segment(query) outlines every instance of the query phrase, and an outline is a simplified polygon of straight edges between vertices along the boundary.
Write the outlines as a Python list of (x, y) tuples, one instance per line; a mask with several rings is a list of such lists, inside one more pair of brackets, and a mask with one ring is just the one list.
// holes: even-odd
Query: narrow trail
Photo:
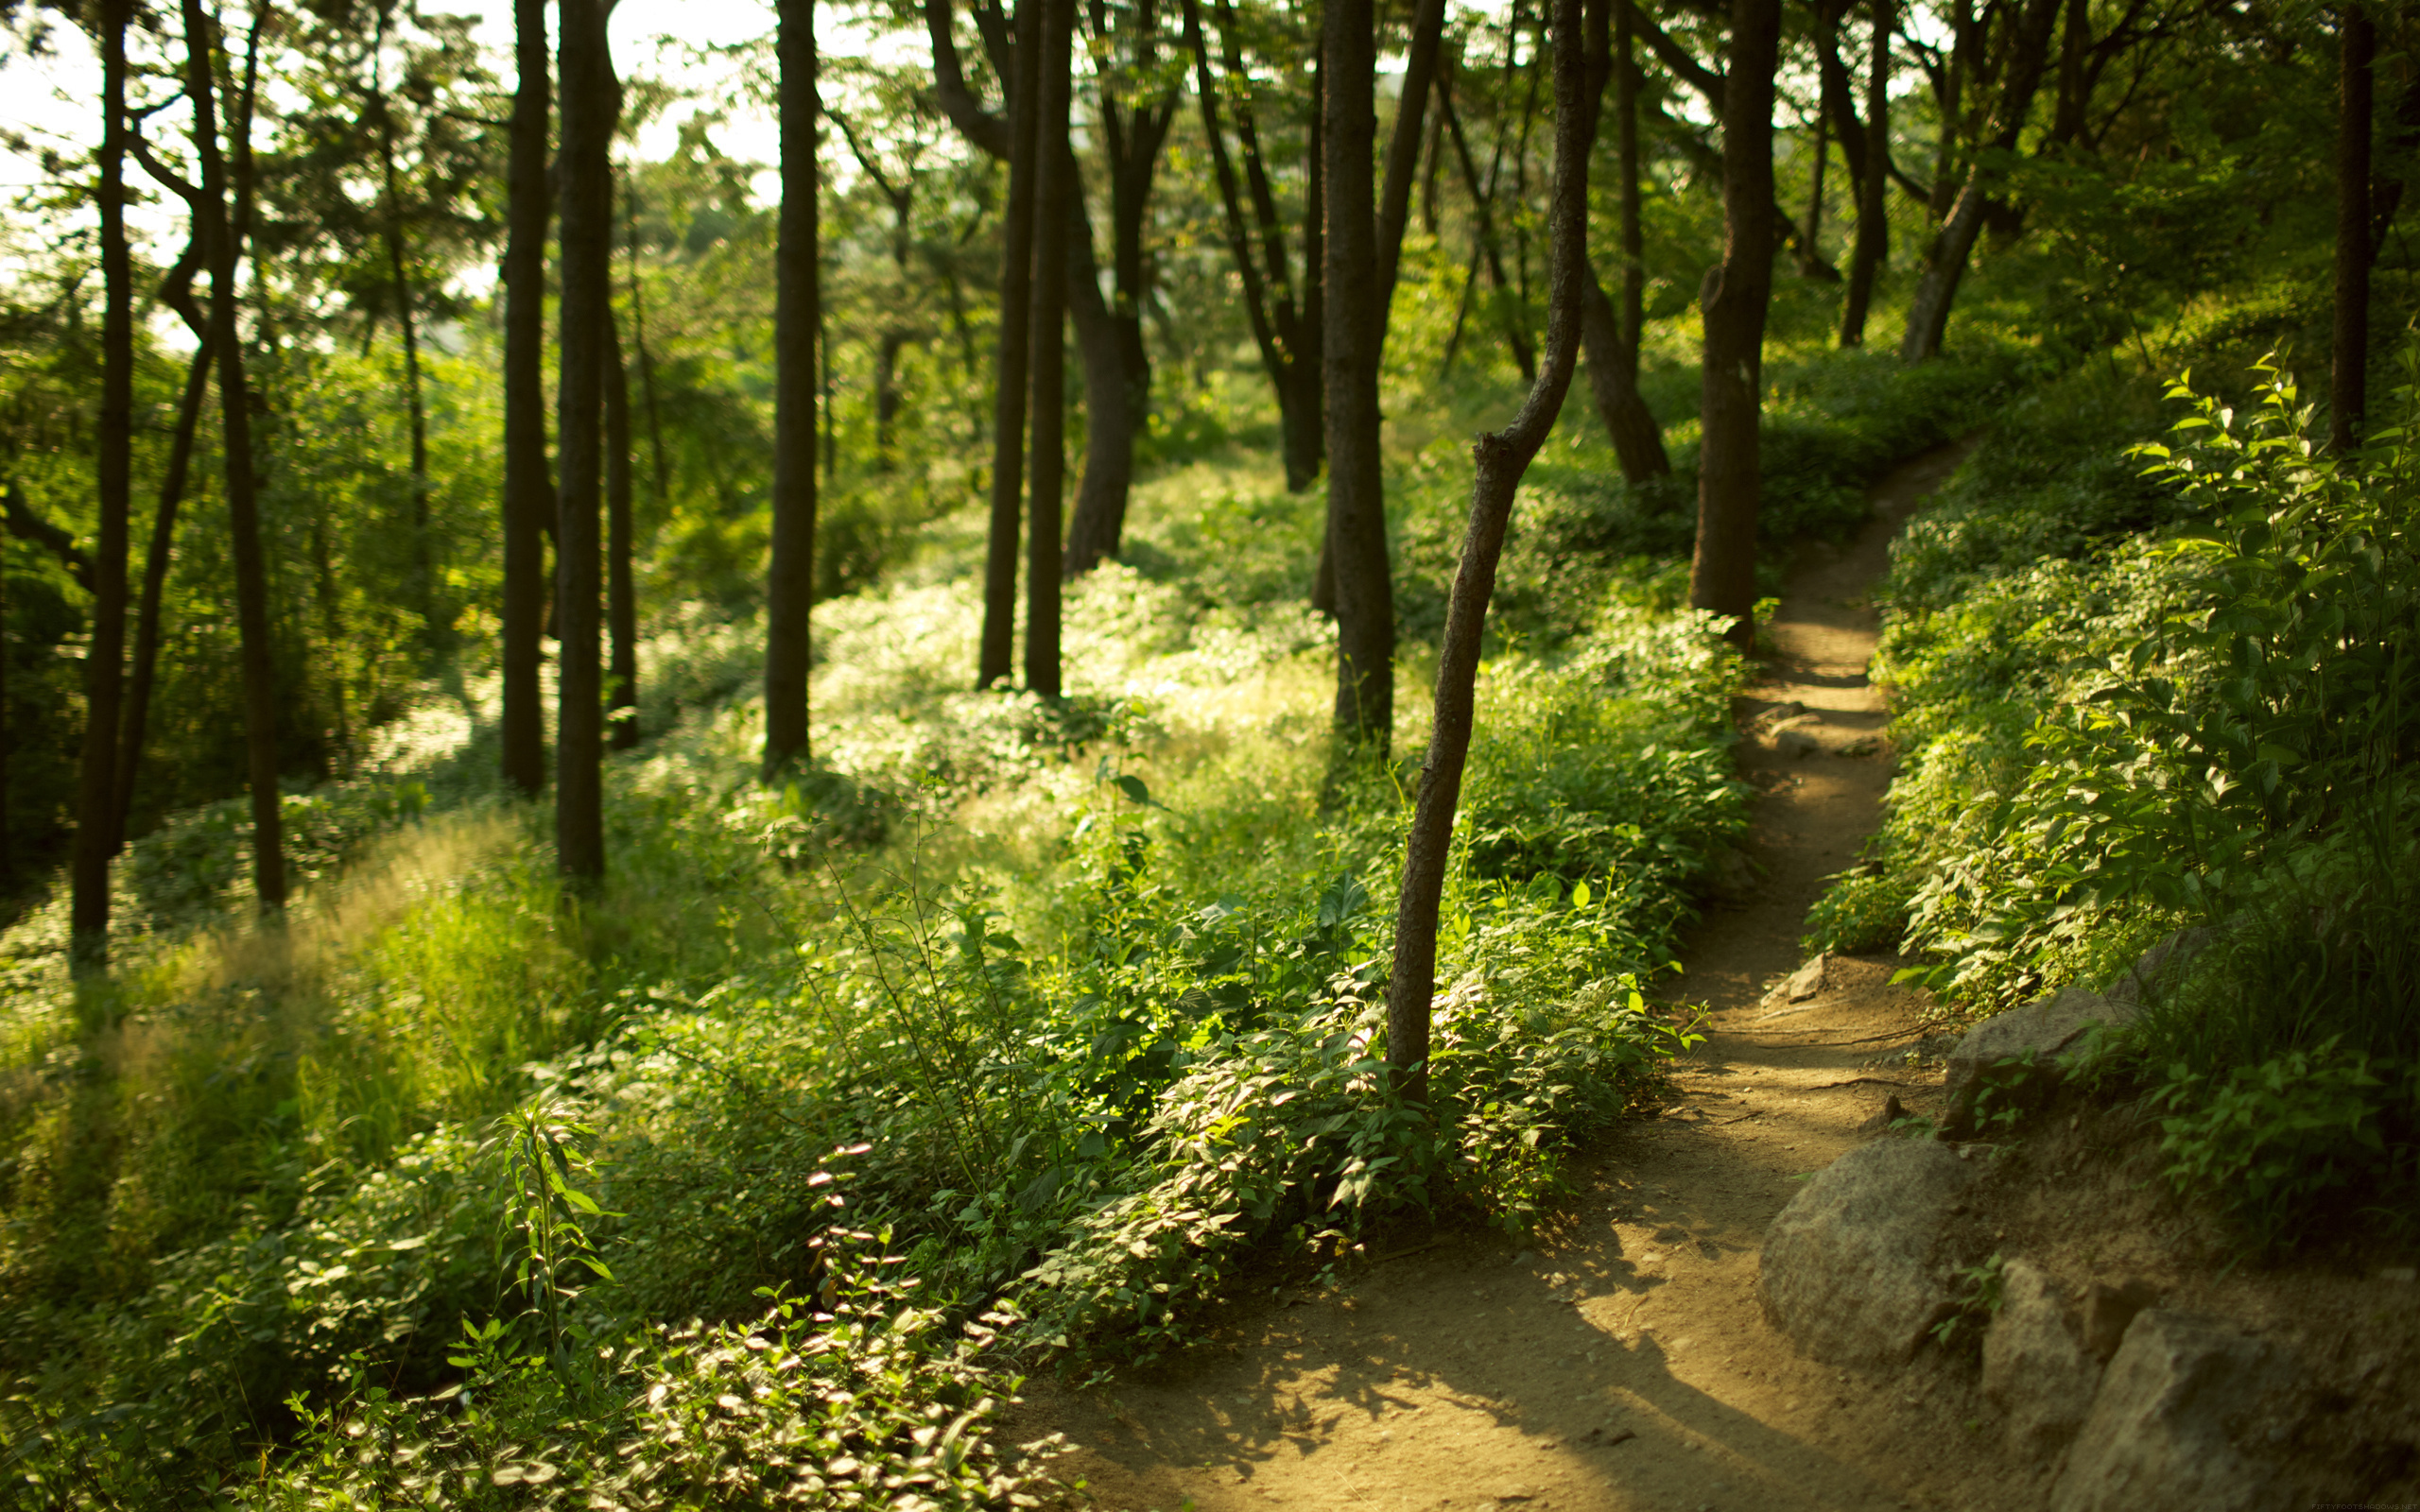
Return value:
[(1754, 1292), (1761, 1234), (1803, 1177), (1849, 1149), (1890, 1094), (1922, 1108), (1939, 1078), (1905, 1069), (1905, 1051), (1923, 1033), (1915, 996), (1889, 984), (1893, 962), (1832, 957), (1802, 1002), (1767, 986), (1802, 965), (1798, 939), (1807, 907), (1878, 824), (1889, 766), (1880, 750), (1884, 700), (1866, 677), (1877, 626), (1866, 595), (1886, 566), (1889, 540), (1965, 454), (1958, 444), (1905, 463), (1872, 490), (1876, 517), (1848, 549), (1810, 549), (1790, 575), (1767, 644), (1766, 672), (1738, 703), (1743, 773), (1760, 788), (1747, 853), (1756, 876), (1695, 929), (1673, 996), (1712, 1005), (1709, 1041), (1677, 1070), (1677, 1093), (1658, 1119), (1624, 1125), (1594, 1151), (1573, 1201), (1524, 1247), (1487, 1232), (1458, 1232), (1380, 1260), (1336, 1290), (1235, 1306), (1181, 1359), (1083, 1393), (1035, 1382), (1018, 1427), (1064, 1433), (1078, 1448), (1058, 1469), (1111, 1509), (1418, 1508), (1723, 1509), (2026, 1506), (2031, 1474), (1999, 1461), (1996, 1438), (1959, 1426), (1976, 1413), (1953, 1376), (1859, 1377), (1812, 1365), (1767, 1326)]

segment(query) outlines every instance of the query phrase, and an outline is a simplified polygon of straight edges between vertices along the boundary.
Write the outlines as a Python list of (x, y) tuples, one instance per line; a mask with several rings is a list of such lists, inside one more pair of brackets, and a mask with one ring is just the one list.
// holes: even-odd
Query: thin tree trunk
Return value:
[(628, 370), (609, 308), (609, 327), (604, 343), (608, 369), (604, 385), (607, 626), (610, 638), (607, 714), (611, 748), (627, 750), (640, 743), (641, 731), (638, 717), (637, 621), (633, 577), (632, 471), (633, 439), (631, 435)]
[(556, 824), (559, 868), (567, 879), (582, 884), (602, 878), (607, 864), (602, 825), (603, 678), (600, 664), (602, 430), (610, 316), (613, 215), (611, 148), (617, 94), (608, 43), (605, 0), (560, 0), (559, 69), (562, 81), (559, 436), (557, 617), (559, 643)]
[(386, 212), (383, 235), (405, 363), (405, 394), (409, 433), (410, 495), (407, 520), (412, 546), (414, 611), (421, 622), (424, 648), (434, 647), (439, 638), (428, 504), (429, 481), (426, 421), (415, 309), (405, 242), (404, 218), (390, 107), (383, 85), (383, 48), (392, 6), (381, 5), (372, 57), (372, 108), (375, 114)]
[(1418, 0), (1398, 96), (1398, 113), (1392, 130), (1377, 210), (1377, 250), (1380, 278), (1377, 296), (1383, 318), (1390, 307), (1399, 270), (1400, 256), (1424, 137), (1424, 115), (1438, 70), (1445, 10), (1444, 0)]
[(782, 199), (775, 342), (777, 371), (774, 539), (768, 584), (765, 772), (769, 777), (810, 753), (808, 690), (816, 512), (815, 340), (821, 312), (817, 48), (813, 17), (815, 0), (780, 0), (779, 16)]
[(234, 568), (248, 773), (253, 831), (253, 866), (256, 899), (263, 914), (276, 915), (286, 902), (279, 780), (278, 695), (270, 639), (267, 565), (262, 545), (252, 452), (250, 394), (236, 322), (238, 290), (235, 238), (227, 213), (227, 176), (217, 133), (211, 20), (201, 0), (181, 0), (186, 48), (185, 90), (194, 116), (193, 131), (200, 175), (197, 212), (211, 269), (210, 342), (217, 367), (221, 407), (221, 442)]
[(1426, 1103), (1439, 907), (1460, 789), (1474, 725), (1475, 682), (1489, 602), (1513, 499), (1520, 480), (1557, 420), (1580, 354), (1584, 290), (1594, 283), (1586, 262), (1587, 165), (1596, 122), (1581, 40), (1583, 25), (1582, 0), (1554, 0), (1555, 163), (1548, 219), (1548, 306), (1543, 369), (1520, 412), (1505, 430), (1478, 438), (1470, 515), (1453, 585), (1440, 657), (1432, 732), (1410, 826), (1396, 917), (1393, 960), (1388, 993), (1388, 1057), (1394, 1081), (1409, 1102)]
[(94, 619), (85, 663), (85, 723), (78, 784), (77, 825), (71, 869), (71, 938), (78, 967), (91, 971), (106, 963), (110, 913), (109, 863), (115, 850), (116, 771), (124, 670), (131, 476), (133, 341), (133, 275), (126, 231), (127, 77), (126, 33), (132, 17), (130, 0), (103, 0), (94, 16), (103, 65), (102, 131), (97, 193), (105, 297), (102, 339), (102, 378), (95, 452), (98, 518), (94, 560)]
[(2330, 438), (2330, 449), (2342, 454), (2357, 445), (2365, 421), (2369, 335), (2373, 64), (2376, 48), (2376, 26), (2360, 4), (2346, 4), (2340, 18), (2340, 104)]
[(1068, 283), (1063, 272), (1070, 251), (1069, 218), (1077, 189), (1074, 156), (1067, 146), (1074, 0), (1042, 0), (1038, 90), (1035, 95), (1037, 167), (1034, 215), (1030, 371), (1031, 462), (1028, 552), (1028, 616), (1024, 661), (1028, 690), (1054, 701), (1061, 694), (1062, 510), (1064, 482), (1064, 330)]
[(157, 667), (163, 602), (177, 521), (188, 478), (200, 412), (208, 392), (211, 349), (206, 340), (196, 351), (191, 360), (157, 506), (137, 609), (133, 652), (126, 698), (115, 782), (112, 852), (123, 850), (130, 818), (136, 781), (147, 737), (147, 715)]
[[(1483, 253), (1492, 283), (1501, 300), (1515, 294), (1515, 284), (1506, 272), (1492, 207), (1501, 163), (1503, 142), (1500, 130), (1484, 188), (1447, 87), (1441, 86), (1441, 108), (1473, 208), (1475, 244)], [(1505, 322), (1508, 344), (1526, 382), (1535, 382), (1535, 356), (1522, 322), (1509, 314)]]
[(1035, 184), (1044, 0), (1017, 0), (1014, 85), (1009, 92), (1010, 137), (1008, 201), (1004, 218), (994, 399), (992, 501), (984, 588), (984, 612), (976, 685), (982, 689), (1007, 678), (1012, 670), (1017, 547), (1020, 528), (1028, 374), (1032, 357), (1030, 332), (1035, 217)]
[(1963, 94), (1967, 78), (1975, 68), (1978, 47), (1972, 0), (1954, 0), (1952, 18), (1952, 48), (1936, 101), (1939, 128), (1928, 211), (1936, 228), (1945, 221), (1953, 202), (1959, 180), (1957, 168), (1960, 131), (1963, 121)]
[(1780, 0), (1733, 0), (1723, 105), (1725, 240), (1723, 258), (1704, 282), (1700, 511), (1690, 580), (1690, 605), (1733, 619), (1732, 637), (1745, 648), (1753, 644), (1756, 519), (1760, 493), (1759, 424), (1762, 342), (1770, 297), (1774, 241), (1771, 111), (1781, 18)]
[(1324, 352), (1329, 538), (1339, 633), (1335, 726), (1345, 745), (1384, 756), (1392, 734), (1394, 621), (1380, 453), (1379, 366), (1385, 324), (1374, 194), (1375, 38), (1373, 0), (1328, 0), (1324, 17)]
[(545, 254), (550, 209), (546, 182), (551, 91), (544, 0), (513, 0), (518, 78), (510, 119), (508, 179), (509, 242), (504, 260), (504, 440), (501, 765), (508, 785), (531, 798), (543, 790), (546, 776), (541, 682), (542, 642), (549, 603), (544, 568), (546, 523), (552, 512), (544, 390)]
[(1861, 347), (1875, 284), (1888, 255), (1889, 86), (1892, 68), (1890, 39), (1893, 27), (1891, 0), (1871, 0), (1873, 32), (1866, 100), (1864, 170), (1858, 182), (1858, 198), (1857, 230), (1848, 276), (1841, 337), (1842, 348)]
[(1803, 242), (1806, 264), (1810, 266), (1821, 264), (1821, 235), (1823, 221), (1825, 169), (1829, 153), (1828, 116), (1818, 108), (1810, 177), (1809, 202)]
[(1634, 484), (1671, 472), (1659, 424), (1638, 391), (1637, 373), (1643, 329), (1644, 267), (1636, 126), (1637, 72), (1633, 55), (1632, 14), (1629, 0), (1612, 0), (1609, 5), (1590, 9), (1590, 26), (1599, 26), (1605, 9), (1613, 11), (1610, 43), (1592, 33), (1591, 105), (1600, 100), (1605, 75), (1611, 75), (1615, 96), (1621, 303), (1615, 307), (1590, 268), (1583, 288), (1583, 338), (1588, 376), (1599, 417), (1607, 430), (1626, 481)]
[(1969, 261), (1997, 180), (1986, 160), (2014, 147), (2048, 61), (2048, 43), (2062, 0), (2027, 0), (2026, 11), (2020, 16), (1986, 142), (1980, 144), (1939, 236), (1911, 303), (1900, 356), (1907, 362), (1920, 362), (1939, 354), (1954, 296)]
[(632, 348), (637, 361), (651, 456), (654, 505), (660, 515), (667, 507), (669, 493), (668, 462), (665, 446), (652, 360), (647, 340), (637, 219), (637, 191), (635, 183), (625, 180), (627, 247), (632, 318)]

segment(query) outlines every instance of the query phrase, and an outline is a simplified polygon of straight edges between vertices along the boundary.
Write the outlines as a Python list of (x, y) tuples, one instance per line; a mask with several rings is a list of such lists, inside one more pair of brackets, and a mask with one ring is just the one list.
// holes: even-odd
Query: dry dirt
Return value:
[(1766, 989), (1802, 963), (1798, 940), (1807, 906), (1876, 826), (1888, 774), (1882, 695), (1867, 679), (1876, 618), (1867, 600), (1893, 535), (1963, 453), (1947, 447), (1901, 467), (1874, 490), (1875, 520), (1849, 549), (1811, 551), (1791, 575), (1767, 641), (1767, 672), (1739, 703), (1741, 769), (1760, 789), (1748, 852), (1755, 873), (1696, 928), (1673, 996), (1713, 1007), (1709, 1041), (1677, 1071), (1677, 1094), (1657, 1119), (1626, 1125), (1593, 1153), (1577, 1199), (1526, 1247), (1490, 1233), (1448, 1232), (1371, 1260), (1336, 1288), (1235, 1305), (1211, 1322), (1210, 1340), (1171, 1363), (1081, 1392), (1036, 1382), (1016, 1427), (1064, 1433), (1077, 1449), (1056, 1469), (1114, 1508), (1951, 1508), (1971, 1512), (2038, 1505), (2043, 1488), (2032, 1468), (2004, 1461), (1963, 1372), (1933, 1360), (1902, 1376), (1867, 1378), (1814, 1366), (1766, 1325), (1754, 1291), (1762, 1232), (1803, 1177), (1850, 1148), (1889, 1094), (1927, 1108), (1939, 1081), (1908, 1059), (1925, 1031), (1922, 997), (1889, 984), (1893, 962), (1831, 959), (1822, 991), (1795, 1005)]

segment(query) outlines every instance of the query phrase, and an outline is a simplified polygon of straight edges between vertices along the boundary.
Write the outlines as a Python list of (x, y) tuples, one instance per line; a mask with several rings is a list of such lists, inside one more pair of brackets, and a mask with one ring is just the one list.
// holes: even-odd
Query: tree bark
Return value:
[(550, 208), (546, 183), (551, 87), (544, 0), (513, 0), (518, 77), (510, 118), (508, 178), (509, 241), (504, 260), (504, 440), (501, 765), (508, 785), (531, 798), (543, 790), (546, 778), (541, 687), (542, 638), (547, 613), (544, 536), (551, 503), (544, 387), (545, 255)]
[(1418, 0), (1398, 96), (1398, 113), (1392, 130), (1378, 205), (1377, 246), (1380, 279), (1377, 296), (1382, 316), (1388, 313), (1399, 272), (1400, 254), (1424, 139), (1424, 115), (1438, 72), (1445, 10), (1444, 0)]
[[(1864, 166), (1857, 175), (1858, 200), (1856, 236), (1850, 262), (1840, 341), (1843, 348), (1861, 347), (1875, 283), (1888, 256), (1889, 87), (1892, 66), (1890, 42), (1893, 26), (1891, 0), (1871, 0), (1873, 33), (1866, 96)], [(1842, 136), (1844, 148), (1852, 137)]]
[(2360, 4), (2345, 4), (2340, 19), (2340, 102), (2330, 437), (2330, 448), (2342, 455), (2357, 445), (2365, 421), (2368, 356), (2372, 219), (2371, 188), (2373, 68), (2376, 47), (2376, 26)]
[(126, 35), (133, 9), (128, 0), (102, 0), (94, 16), (103, 65), (102, 130), (97, 191), (104, 292), (101, 389), (95, 447), (98, 518), (94, 558), (94, 619), (85, 662), (85, 725), (78, 782), (77, 823), (71, 868), (71, 942), (78, 967), (89, 971), (106, 964), (110, 910), (109, 863), (115, 850), (116, 767), (123, 687), (131, 478), (133, 333), (131, 260), (126, 232), (127, 76)]
[(382, 231), (405, 364), (404, 386), (409, 438), (410, 496), (407, 520), (413, 553), (413, 610), (421, 622), (424, 649), (435, 648), (441, 634), (435, 602), (435, 568), (431, 551), (427, 432), (416, 315), (409, 273), (391, 109), (383, 83), (383, 46), (393, 10), (390, 3), (380, 5), (372, 57), (371, 106), (375, 117), (386, 213)]
[(1439, 907), (1461, 781), (1474, 725), (1475, 682), (1488, 606), (1512, 503), (1521, 478), (1560, 414), (1580, 352), (1584, 293), (1593, 282), (1586, 252), (1587, 167), (1597, 117), (1581, 44), (1582, 0), (1554, 0), (1555, 165), (1548, 221), (1548, 310), (1542, 369), (1521, 410), (1507, 429), (1478, 438), (1469, 519), (1450, 598), (1437, 679), (1433, 728), (1411, 822), (1397, 908), (1393, 960), (1388, 993), (1388, 1059), (1395, 1084), (1409, 1101), (1426, 1103)]
[(625, 182), (625, 199), (630, 285), (632, 318), (632, 350), (637, 362), (650, 449), (653, 502), (660, 515), (668, 506), (669, 492), (668, 459), (666, 452), (652, 360), (647, 338), (637, 217), (637, 190), (634, 182)]
[(192, 357), (156, 509), (137, 609), (135, 635), (119, 746), (113, 806), (112, 853), (123, 850), (130, 819), (136, 782), (147, 737), (148, 709), (156, 677), (164, 584), (171, 559), (176, 524), (187, 483), (199, 417), (208, 391), (211, 349), (205, 338)]
[(562, 81), (559, 436), (557, 617), (559, 642), (556, 826), (559, 869), (576, 885), (601, 879), (607, 867), (602, 824), (603, 700), (600, 610), (600, 514), (603, 454), (602, 417), (611, 315), (612, 175), (610, 153), (617, 94), (609, 48), (606, 0), (560, 0), (559, 67)]
[(1733, 0), (1723, 97), (1725, 241), (1723, 260), (1709, 272), (1703, 288), (1703, 340), (1699, 520), (1690, 578), (1690, 604), (1733, 619), (1732, 636), (1743, 648), (1753, 644), (1754, 564), (1760, 488), (1759, 428), (1761, 353), (1775, 247), (1771, 145), (1773, 87), (1780, 26), (1780, 0)]
[[(1631, 8), (1627, 0), (1613, 0), (1589, 9), (1592, 106), (1600, 100), (1605, 77), (1610, 74), (1615, 94), (1621, 303), (1615, 307), (1590, 268), (1582, 287), (1585, 363), (1595, 402), (1626, 481), (1634, 484), (1671, 472), (1659, 424), (1637, 389), (1637, 372), (1643, 328), (1644, 269), (1636, 121), (1638, 77), (1634, 61)], [(1607, 9), (1613, 13), (1610, 44), (1596, 33)]]
[[(1016, 16), (1015, 79), (1009, 92), (1008, 202), (1004, 217), (998, 333), (996, 339), (992, 495), (977, 688), (986, 688), (1009, 677), (1012, 667), (1017, 550), (1020, 526), (1028, 374), (1033, 355), (1030, 331), (1043, 0), (1019, 0)], [(952, 112), (963, 132), (983, 145), (958, 112)]]
[(2005, 151), (2014, 147), (2048, 61), (2049, 34), (2062, 0), (2029, 0), (2017, 24), (1986, 141), (1979, 145), (1956, 200), (1943, 225), (1912, 301), (1900, 356), (1907, 362), (1921, 362), (1938, 354), (1957, 288), (1969, 261), (1997, 180), (1985, 162), (1993, 150)]
[(286, 899), (279, 786), (278, 702), (251, 440), (250, 394), (236, 322), (238, 297), (236, 242), (227, 211), (227, 175), (217, 132), (211, 20), (201, 0), (181, 0), (186, 49), (185, 89), (193, 112), (193, 132), (201, 182), (194, 203), (211, 271), (210, 342), (217, 368), (221, 410), (221, 440), (236, 591), (239, 654), (243, 687), (248, 782), (253, 828), (253, 872), (257, 902), (264, 915), (281, 912)]
[(637, 621), (633, 576), (632, 468), (633, 453), (628, 373), (618, 333), (609, 310), (609, 325), (604, 343), (608, 369), (604, 382), (607, 626), (610, 638), (607, 710), (610, 747), (618, 750), (636, 747), (642, 734), (638, 719)]
[(1027, 626), (1024, 662), (1028, 690), (1054, 701), (1061, 696), (1062, 509), (1064, 485), (1064, 323), (1069, 284), (1063, 272), (1070, 250), (1070, 214), (1077, 192), (1075, 161), (1067, 144), (1075, 0), (1042, 0), (1037, 89), (1034, 95), (1036, 176), (1032, 257), (1028, 414), (1031, 419), (1031, 476), (1028, 511)]
[(1323, 28), (1324, 115), (1324, 395), (1328, 464), (1328, 536), (1339, 630), (1335, 726), (1345, 745), (1384, 758), (1392, 735), (1394, 623), (1380, 453), (1379, 363), (1385, 328), (1374, 195), (1375, 38), (1373, 0), (1327, 0)]
[(777, 277), (774, 530), (767, 603), (765, 774), (769, 777), (810, 753), (808, 690), (817, 499), (816, 344), (821, 307), (818, 139), (818, 60), (813, 0), (781, 0), (779, 11), (782, 201)]

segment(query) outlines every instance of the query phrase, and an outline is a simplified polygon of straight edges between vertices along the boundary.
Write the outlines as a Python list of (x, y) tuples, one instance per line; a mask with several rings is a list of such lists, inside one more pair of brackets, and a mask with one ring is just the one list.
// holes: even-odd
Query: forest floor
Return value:
[(1973, 1400), (1971, 1374), (1925, 1366), (1892, 1379), (1851, 1376), (1807, 1361), (1766, 1323), (1754, 1292), (1762, 1233), (1805, 1177), (1847, 1151), (1893, 1092), (1913, 1109), (1931, 1107), (1940, 1081), (1922, 995), (1889, 984), (1894, 961), (1830, 957), (1811, 997), (1768, 988), (1799, 967), (1806, 909), (1877, 825), (1889, 778), (1883, 695), (1867, 679), (1878, 621), (1869, 598), (1895, 533), (1965, 453), (1959, 443), (1903, 464), (1872, 490), (1875, 518), (1849, 548), (1810, 548), (1793, 569), (1765, 641), (1763, 671), (1738, 704), (1741, 771), (1758, 788), (1745, 879), (1697, 925), (1670, 997), (1711, 1006), (1708, 1040), (1679, 1066), (1661, 1116), (1622, 1125), (1592, 1151), (1557, 1219), (1519, 1243), (1482, 1229), (1410, 1234), (1329, 1288), (1290, 1287), (1225, 1308), (1191, 1350), (1087, 1390), (1033, 1382), (1016, 1428), (1064, 1434), (1075, 1449), (1055, 1467), (1098, 1506), (1122, 1509), (1371, 1508), (2014, 1508), (2039, 1500), (2033, 1469), (2005, 1460)]

